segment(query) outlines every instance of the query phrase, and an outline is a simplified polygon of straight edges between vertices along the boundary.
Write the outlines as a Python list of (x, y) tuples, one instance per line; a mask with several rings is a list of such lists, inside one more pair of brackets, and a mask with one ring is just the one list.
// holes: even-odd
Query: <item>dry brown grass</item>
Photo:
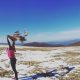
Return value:
[(67, 77), (63, 76), (65, 77), (60, 77), (59, 80), (80, 80), (80, 73), (76, 73), (78, 72), (76, 71), (77, 72), (69, 73)]
[[(20, 48), (16, 47), (16, 50), (21, 51), (31, 50), (32, 51), (49, 51), (56, 48), (52, 47), (22, 47)], [(0, 47), (0, 51), (5, 49), (9, 47)]]
[(0, 77), (7, 77), (11, 75), (12, 74), (14, 74), (12, 73), (14, 72), (5, 70), (2, 68), (0, 68)]
[(42, 73), (45, 71), (47, 70), (45, 69), (44, 69), (38, 66), (37, 66), (32, 70), (28, 72), (31, 74), (35, 73), (33, 74)]
[(64, 56), (69, 57), (75, 57), (80, 56), (80, 52), (72, 52), (68, 51), (70, 52), (64, 52), (66, 53), (62, 55)]
[(68, 63), (69, 64), (75, 65), (80, 64), (80, 60), (79, 55), (80, 57), (80, 52), (72, 52), (68, 51), (70, 52), (65, 52), (65, 53), (57, 57), (64, 57), (66, 59), (64, 61)]
[(32, 48), (28, 47), (30, 48), (27, 47), (25, 48), (16, 48), (17, 50), (22, 51), (30, 50), (31, 51), (48, 51), (52, 50), (52, 48), (46, 47), (34, 47)]
[[(80, 57), (80, 52), (73, 52), (75, 51), (71, 52), (73, 51), (67, 51), (69, 52), (65, 52), (64, 54), (53, 56), (51, 56), (51, 60), (50, 61), (54, 62), (54, 60), (61, 60), (62, 58), (63, 56), (64, 58), (66, 63), (74, 65), (79, 65), (80, 64), (80, 60), (79, 55)], [(18, 62), (18, 64), (28, 65), (30, 68), (30, 66), (34, 66), (34, 68), (27, 73), (27, 71), (25, 75), (29, 73), (30, 74), (36, 73), (34, 74), (39, 73), (41, 73), (48, 70), (46, 69), (48, 68), (44, 68), (39, 65), (41, 62), (35, 61), (20, 61), (22, 62)], [(64, 77), (66, 76), (62, 77), (59, 77), (59, 80), (80, 80), (80, 68), (79, 68), (74, 72), (72, 72), (68, 74), (67, 73), (68, 77)], [(41, 47), (37, 48), (36, 47), (32, 48), (17, 48), (17, 50), (22, 51), (30, 50), (33, 51), (49, 51), (53, 49), (51, 48), (47, 48), (49, 47), (45, 48), (47, 47), (43, 48)], [(7, 77), (14, 74), (12, 71), (9, 71), (2, 69), (0, 71), (0, 77)], [(17, 56), (21, 56), (23, 54), (17, 54)], [(0, 51), (4, 49), (6, 48), (0, 48)]]
[(35, 66), (41, 63), (42, 62), (32, 61), (22, 61), (17, 64), (20, 64), (32, 66)]
[[(69, 64), (74, 65), (79, 65), (80, 64), (80, 60), (79, 55), (80, 57), (80, 52), (72, 52), (68, 51), (70, 52), (65, 52), (65, 54), (61, 55), (61, 56), (65, 57), (65, 61)], [(75, 72), (71, 73), (68, 74), (68, 77), (67, 77), (63, 76), (65, 77), (60, 77), (59, 80), (80, 80), (80, 69), (77, 69)]]

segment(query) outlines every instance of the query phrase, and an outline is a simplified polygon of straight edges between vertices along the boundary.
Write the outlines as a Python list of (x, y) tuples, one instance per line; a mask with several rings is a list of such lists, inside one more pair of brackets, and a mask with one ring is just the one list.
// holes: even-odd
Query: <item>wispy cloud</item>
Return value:
[(40, 41), (38, 42), (47, 41), (63, 41), (76, 39), (80, 39), (80, 29), (76, 29), (74, 30), (70, 30), (58, 32), (54, 33), (55, 32), (50, 32), (38, 33), (34, 35), (32, 35), (31, 38), (30, 36), (28, 40), (32, 42), (35, 41)]
[[(48, 32), (40, 33), (36, 33), (36, 34), (31, 36), (30, 34), (27, 38), (29, 39), (26, 39), (30, 42), (34, 42), (35, 41), (39, 42), (48, 41), (64, 41), (76, 39), (80, 39), (80, 29), (72, 29), (74, 30), (69, 30), (53, 33), (55, 32)], [(0, 42), (4, 43), (5, 41), (6, 43), (6, 36), (0, 36)]]

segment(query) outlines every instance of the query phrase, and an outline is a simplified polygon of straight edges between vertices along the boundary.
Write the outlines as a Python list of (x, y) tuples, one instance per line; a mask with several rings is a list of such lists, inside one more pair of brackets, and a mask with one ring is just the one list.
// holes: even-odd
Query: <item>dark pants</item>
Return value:
[(16, 58), (11, 58), (10, 61), (13, 72), (14, 70), (16, 80), (18, 80), (18, 77), (16, 67)]

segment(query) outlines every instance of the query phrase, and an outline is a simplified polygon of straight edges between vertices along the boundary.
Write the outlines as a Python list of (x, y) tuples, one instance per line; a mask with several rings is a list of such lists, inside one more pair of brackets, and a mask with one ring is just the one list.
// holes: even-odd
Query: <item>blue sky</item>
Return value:
[(17, 30), (19, 30), (22, 34), (25, 29), (29, 32), (29, 34), (27, 38), (28, 42), (37, 41), (41, 42), (42, 41), (60, 41), (76, 39), (80, 39), (80, 0), (0, 0), (0, 42), (5, 42), (6, 40), (6, 36), (7, 34), (11, 34), (15, 32)]

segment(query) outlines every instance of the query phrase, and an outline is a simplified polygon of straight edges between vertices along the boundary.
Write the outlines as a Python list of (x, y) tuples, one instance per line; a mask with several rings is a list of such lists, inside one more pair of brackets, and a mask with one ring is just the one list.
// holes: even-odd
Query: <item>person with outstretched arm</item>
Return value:
[[(15, 40), (9, 35), (7, 35), (7, 40), (9, 47), (7, 52), (8, 54), (8, 58), (9, 56), (11, 66), (13, 71), (14, 71), (15, 77), (15, 78), (13, 79), (18, 80), (18, 76), (16, 68), (16, 62), (15, 51), (16, 53), (15, 44)], [(12, 42), (12, 46), (11, 44), (9, 40), (9, 38)]]

